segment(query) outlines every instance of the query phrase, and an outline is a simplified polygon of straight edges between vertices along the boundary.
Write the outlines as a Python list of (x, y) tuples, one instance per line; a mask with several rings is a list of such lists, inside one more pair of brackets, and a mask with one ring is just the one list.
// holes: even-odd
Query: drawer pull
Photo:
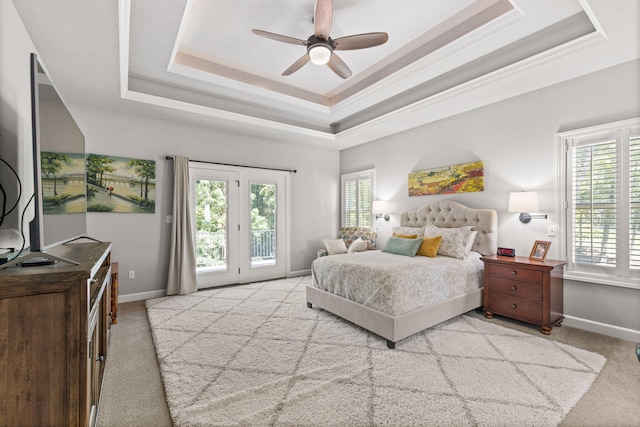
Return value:
[(514, 291), (518, 289), (516, 285), (512, 285), (511, 290), (515, 290)]
[(514, 270), (509, 274), (513, 275), (517, 275), (517, 271)]
[(516, 304), (512, 304), (511, 307), (512, 309), (516, 309), (517, 307), (517, 305)]

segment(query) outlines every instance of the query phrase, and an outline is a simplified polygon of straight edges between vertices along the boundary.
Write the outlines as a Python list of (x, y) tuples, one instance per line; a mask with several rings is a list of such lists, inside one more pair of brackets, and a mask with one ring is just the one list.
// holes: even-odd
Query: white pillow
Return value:
[(361, 239), (363, 238), (359, 238), (354, 241), (351, 244), (348, 249), (347, 253), (361, 252), (367, 250), (369, 245), (368, 241)]
[(422, 237), (424, 233), (425, 227), (415, 227), (399, 226), (396, 226), (392, 227), (392, 233), (394, 233), (402, 235), (417, 235), (418, 237)]
[[(473, 243), (471, 236), (475, 237), (473, 226), (468, 226), (453, 228), (440, 228), (430, 223), (425, 226), (424, 236), (429, 237), (442, 236), (442, 240), (438, 249), (438, 255), (447, 256), (462, 259), (466, 257), (469, 253), (470, 247)], [(468, 243), (471, 239), (471, 244)]]
[(466, 254), (465, 256), (469, 254), (472, 249), (473, 245), (475, 241), (476, 235), (477, 237), (478, 231), (476, 230), (472, 230), (470, 234), (469, 239), (467, 243), (467, 245), (465, 249), (466, 250)]
[(347, 253), (346, 245), (343, 239), (324, 239), (323, 242), (328, 253), (328, 255), (343, 254)]

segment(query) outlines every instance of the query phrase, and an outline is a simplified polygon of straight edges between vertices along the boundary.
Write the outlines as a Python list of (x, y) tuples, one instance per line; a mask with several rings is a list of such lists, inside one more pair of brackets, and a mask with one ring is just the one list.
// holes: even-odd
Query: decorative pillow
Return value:
[(436, 257), (442, 238), (442, 236), (436, 236), (434, 237), (424, 238), (416, 254), (416, 255), (430, 257)]
[(386, 252), (401, 255), (413, 257), (419, 249), (423, 239), (422, 238), (412, 239), (401, 238), (392, 236), (390, 237), (381, 252)]
[(329, 255), (342, 254), (347, 253), (347, 248), (343, 239), (324, 239), (323, 242), (327, 251)]
[(400, 234), (405, 235), (412, 235), (414, 234), (418, 236), (423, 236), (425, 227), (413, 227), (399, 226), (396, 226), (392, 227), (392, 233)]
[(414, 239), (418, 237), (418, 235), (416, 234), (407, 235), (405, 234), (393, 233), (393, 237), (396, 237), (410, 239)]
[(369, 245), (368, 241), (361, 239), (363, 238), (358, 238), (352, 242), (347, 251), (347, 253), (351, 253), (358, 252), (366, 251), (368, 249)]
[(344, 240), (347, 248), (358, 238), (362, 238), (363, 240), (368, 241), (368, 249), (375, 249), (376, 243), (377, 233), (369, 228), (367, 227), (341, 227), (339, 231), (339, 235), (338, 237)]
[(440, 228), (432, 224), (426, 224), (424, 236), (427, 237), (443, 236), (437, 252), (440, 255), (462, 259), (466, 257), (469, 252), (467, 248), (472, 232), (473, 226), (468, 226), (453, 228)]
[(466, 250), (466, 254), (467, 256), (470, 252), (472, 248), (475, 241), (476, 235), (477, 237), (478, 231), (476, 230), (472, 230), (470, 234), (469, 239), (467, 243), (467, 245), (465, 249)]

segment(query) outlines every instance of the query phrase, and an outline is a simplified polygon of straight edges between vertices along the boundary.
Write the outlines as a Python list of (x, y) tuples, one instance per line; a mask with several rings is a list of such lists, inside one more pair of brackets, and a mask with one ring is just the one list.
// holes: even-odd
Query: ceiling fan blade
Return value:
[(308, 41), (282, 35), (261, 30), (256, 29), (252, 29), (252, 32), (257, 35), (274, 40), (287, 43), (306, 46)]
[(333, 52), (328, 63), (327, 64), (329, 68), (342, 78), (345, 79), (349, 78), (353, 74), (349, 68), (344, 61), (340, 58)]
[(381, 45), (387, 42), (388, 38), (388, 34), (384, 32), (374, 32), (341, 37), (333, 40), (334, 50), (351, 50), (362, 49)]
[(316, 0), (314, 11), (314, 36), (327, 40), (329, 38), (332, 24), (333, 2), (332, 0)]
[(297, 71), (305, 65), (310, 61), (309, 55), (305, 54), (295, 62), (287, 69), (282, 73), (282, 76), (287, 76), (292, 74)]

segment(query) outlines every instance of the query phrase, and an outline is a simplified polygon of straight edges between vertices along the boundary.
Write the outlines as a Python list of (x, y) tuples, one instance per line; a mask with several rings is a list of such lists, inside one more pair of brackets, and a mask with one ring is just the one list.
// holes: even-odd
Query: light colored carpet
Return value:
[(556, 426), (587, 391), (607, 361), (603, 356), (553, 341), (496, 325), (468, 316), (458, 317), (398, 343), (396, 351), (387, 349), (385, 340), (320, 309), (306, 307), (304, 287), (310, 278), (306, 277), (204, 291), (185, 296), (166, 297), (147, 301), (148, 314), (171, 415), (175, 426), (222, 425), (487, 425)]

